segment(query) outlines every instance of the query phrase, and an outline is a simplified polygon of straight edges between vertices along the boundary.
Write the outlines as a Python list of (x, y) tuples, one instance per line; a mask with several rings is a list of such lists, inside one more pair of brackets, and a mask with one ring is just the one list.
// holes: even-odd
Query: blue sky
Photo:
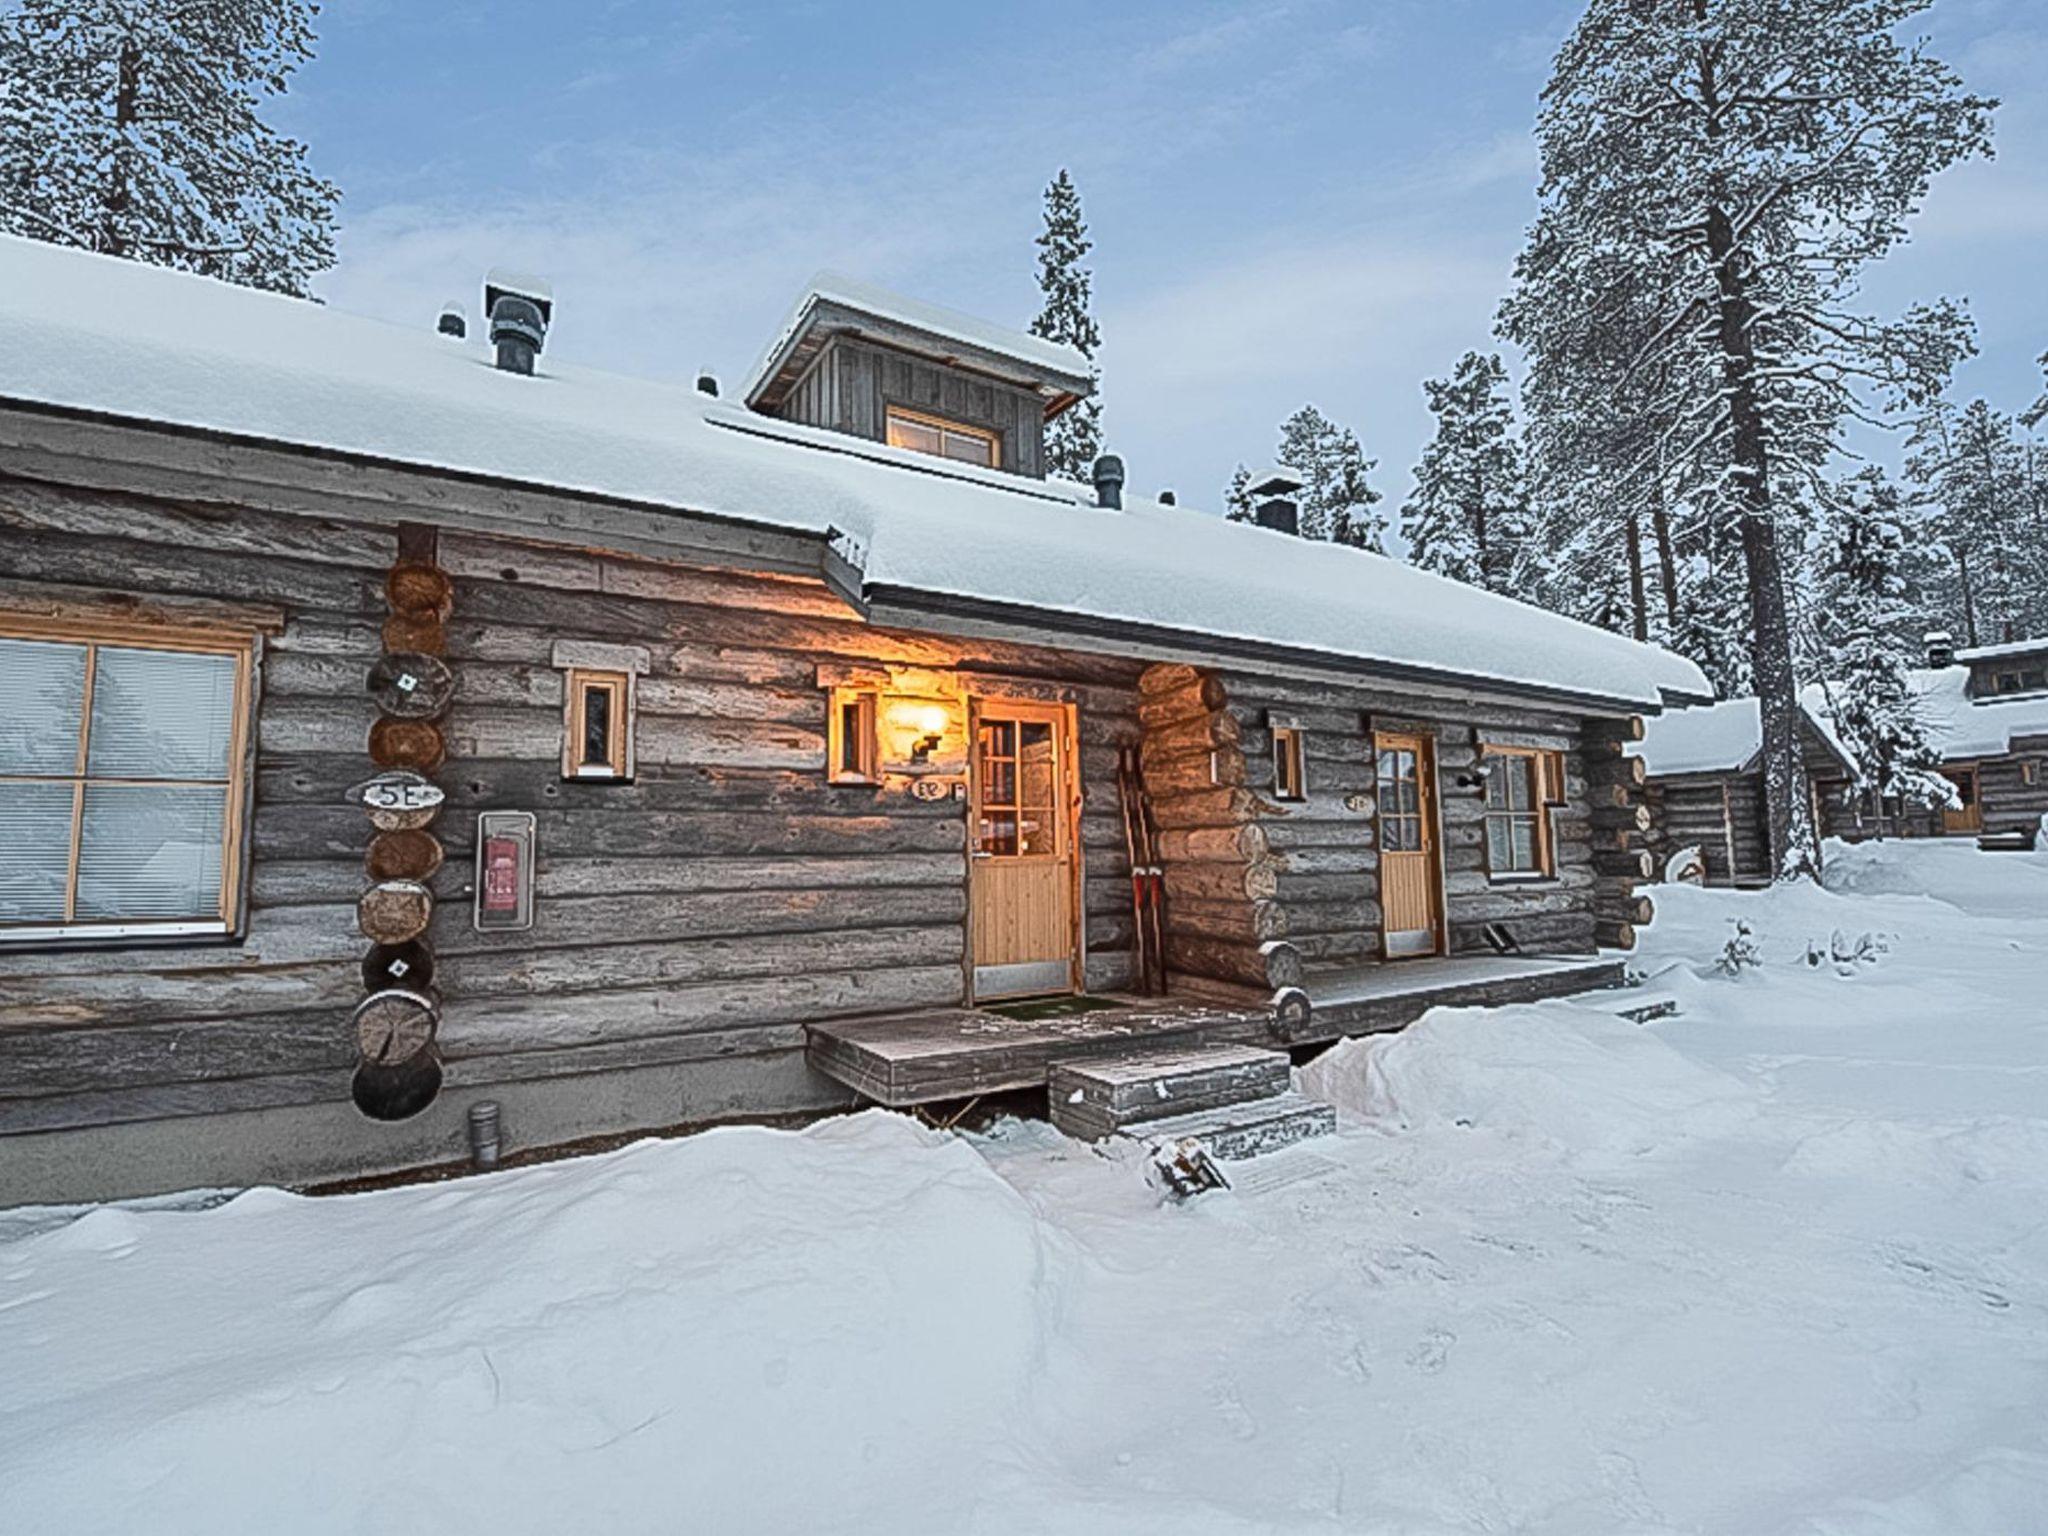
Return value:
[[(1482, 346), (1534, 202), (1535, 157), (1529, 131), (1550, 56), (1580, 11), (1574, 0), (1405, 0), (1232, 4), (690, 4), (328, 0), (318, 53), (276, 115), (345, 191), (340, 265), (318, 286), (338, 306), (426, 327), (445, 298), (474, 302), (482, 271), (497, 262), (546, 273), (557, 286), (555, 356), (628, 372), (682, 378), (705, 362), (736, 384), (811, 272), (832, 267), (994, 319), (1024, 325), (1037, 308), (1032, 249), (1042, 185), (1063, 164), (1081, 185), (1093, 233), (1108, 435), (1137, 484), (1213, 508), (1233, 462), (1271, 457), (1275, 424), (1306, 400), (1354, 428), (1381, 465), (1374, 481), (1397, 502), (1431, 426), (1419, 384)], [(2037, 397), (2048, 327), (2048, 7), (2036, 0), (1937, 0), (1927, 30), (1974, 88), (2001, 96), (1998, 160), (1952, 171), (1938, 183), (1912, 243), (1872, 278), (1870, 300), (1882, 308), (1945, 291), (1970, 297), (1984, 348), (1961, 385), (2013, 410)]]

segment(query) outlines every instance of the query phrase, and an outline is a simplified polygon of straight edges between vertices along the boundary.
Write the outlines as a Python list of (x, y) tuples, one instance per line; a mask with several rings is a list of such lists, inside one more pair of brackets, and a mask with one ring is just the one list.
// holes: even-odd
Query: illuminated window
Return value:
[(836, 783), (873, 783), (877, 777), (877, 697), (874, 692), (841, 687), (832, 689), (828, 737), (829, 781)]
[(0, 870), (0, 940), (127, 938), (229, 933), (237, 907), (253, 637), (142, 630), (126, 632), (20, 627), (0, 619)]
[(1272, 744), (1274, 775), (1274, 797), (1286, 801), (1298, 801), (1306, 798), (1302, 732), (1298, 728), (1281, 726), (1272, 728)]
[(958, 461), (988, 467), (1000, 467), (999, 439), (993, 432), (889, 406), (886, 414), (887, 441), (890, 446), (908, 449)]
[(1534, 749), (1488, 745), (1483, 748), (1485, 771), (1485, 831), (1488, 874), (1495, 877), (1545, 877), (1555, 872), (1548, 809), (1563, 798), (1562, 754)]
[(584, 780), (626, 780), (633, 776), (633, 674), (576, 667), (567, 671), (563, 777)]

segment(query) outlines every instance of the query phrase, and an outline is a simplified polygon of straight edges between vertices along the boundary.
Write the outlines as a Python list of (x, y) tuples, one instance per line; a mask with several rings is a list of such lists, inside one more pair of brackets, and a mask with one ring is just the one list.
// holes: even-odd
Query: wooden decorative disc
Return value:
[(402, 561), (391, 567), (386, 580), (386, 597), (393, 612), (407, 616), (445, 619), (452, 607), (453, 584), (445, 572), (434, 566), (414, 561)]
[(433, 909), (433, 896), (426, 886), (414, 881), (394, 880), (380, 883), (364, 893), (358, 904), (359, 927), (364, 936), (379, 944), (399, 944), (419, 937), (429, 927)]
[(381, 1066), (394, 1066), (410, 1060), (427, 1049), (433, 1042), (438, 1023), (438, 1007), (434, 999), (424, 993), (403, 989), (390, 989), (368, 996), (356, 1008), (353, 1019), (359, 1057), (366, 1063)]
[(421, 653), (439, 656), (446, 653), (446, 636), (444, 624), (439, 617), (431, 614), (421, 616), (395, 614), (385, 620), (381, 633), (383, 648), (390, 653)]
[(401, 719), (428, 720), (437, 718), (447, 710), (454, 692), (454, 677), (444, 660), (424, 652), (392, 652), (381, 657), (368, 674), (367, 686), (384, 715)]
[(362, 962), (362, 975), (366, 990), (376, 992), (394, 988), (423, 992), (431, 987), (435, 968), (433, 952), (424, 940), (415, 939), (395, 944), (377, 944), (366, 953)]
[(387, 1122), (403, 1121), (427, 1108), (439, 1094), (443, 1072), (437, 1051), (430, 1047), (396, 1066), (381, 1066), (366, 1061), (357, 1067), (352, 1084), (352, 1097), (359, 1110), (369, 1118)]
[(368, 746), (370, 758), (380, 767), (409, 769), (423, 773), (430, 773), (440, 766), (447, 754), (441, 731), (432, 722), (381, 718), (370, 729)]
[(366, 856), (365, 867), (370, 879), (378, 881), (397, 880), (426, 881), (442, 866), (443, 850), (438, 838), (423, 830), (383, 831), (371, 840)]
[(353, 786), (345, 793), (348, 800), (364, 807), (373, 826), (382, 831), (398, 831), (427, 827), (436, 818), (445, 799), (444, 791), (423, 776), (410, 770), (393, 769)]

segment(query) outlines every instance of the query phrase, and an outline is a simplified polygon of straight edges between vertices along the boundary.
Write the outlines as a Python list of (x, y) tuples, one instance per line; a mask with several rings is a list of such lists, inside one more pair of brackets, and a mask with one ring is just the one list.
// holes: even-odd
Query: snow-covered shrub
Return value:
[(1761, 949), (1748, 922), (1741, 918), (1730, 918), (1729, 922), (1733, 930), (1715, 964), (1716, 969), (1729, 976), (1738, 977), (1747, 969), (1761, 968), (1763, 960)]

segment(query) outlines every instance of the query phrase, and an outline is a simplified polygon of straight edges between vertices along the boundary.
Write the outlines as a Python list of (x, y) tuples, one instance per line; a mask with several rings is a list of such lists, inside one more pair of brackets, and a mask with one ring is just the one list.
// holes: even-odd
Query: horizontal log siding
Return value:
[[(457, 680), (437, 833), (448, 860), (431, 881), (447, 1081), (462, 1085), (800, 1049), (806, 1019), (959, 1001), (963, 991), (965, 806), (823, 780), (827, 696), (815, 683), (821, 661), (953, 667), (1061, 688), (1080, 708), (1089, 985), (1115, 988), (1130, 979), (1129, 880), (1113, 781), (1117, 742), (1135, 739), (1135, 664), (1009, 644), (880, 631), (859, 622), (820, 583), (738, 575), (444, 532), (439, 555), (457, 585), (447, 649)], [(248, 936), (240, 945), (0, 953), (0, 1133), (347, 1098), (353, 1063), (347, 1016), (362, 993), (355, 911), (370, 826), (341, 792), (368, 775), (366, 671), (381, 649), (382, 580), (395, 552), (389, 531), (243, 510), (230, 513), (0, 479), (0, 582), (18, 594), (75, 589), (280, 605), (289, 622), (266, 647), (258, 715)], [(559, 777), (562, 678), (550, 659), (561, 638), (645, 645), (652, 669), (638, 681), (638, 777), (632, 785), (564, 784)], [(527, 933), (476, 934), (469, 919), (475, 812), (485, 808), (532, 809), (538, 818), (536, 926)]]

